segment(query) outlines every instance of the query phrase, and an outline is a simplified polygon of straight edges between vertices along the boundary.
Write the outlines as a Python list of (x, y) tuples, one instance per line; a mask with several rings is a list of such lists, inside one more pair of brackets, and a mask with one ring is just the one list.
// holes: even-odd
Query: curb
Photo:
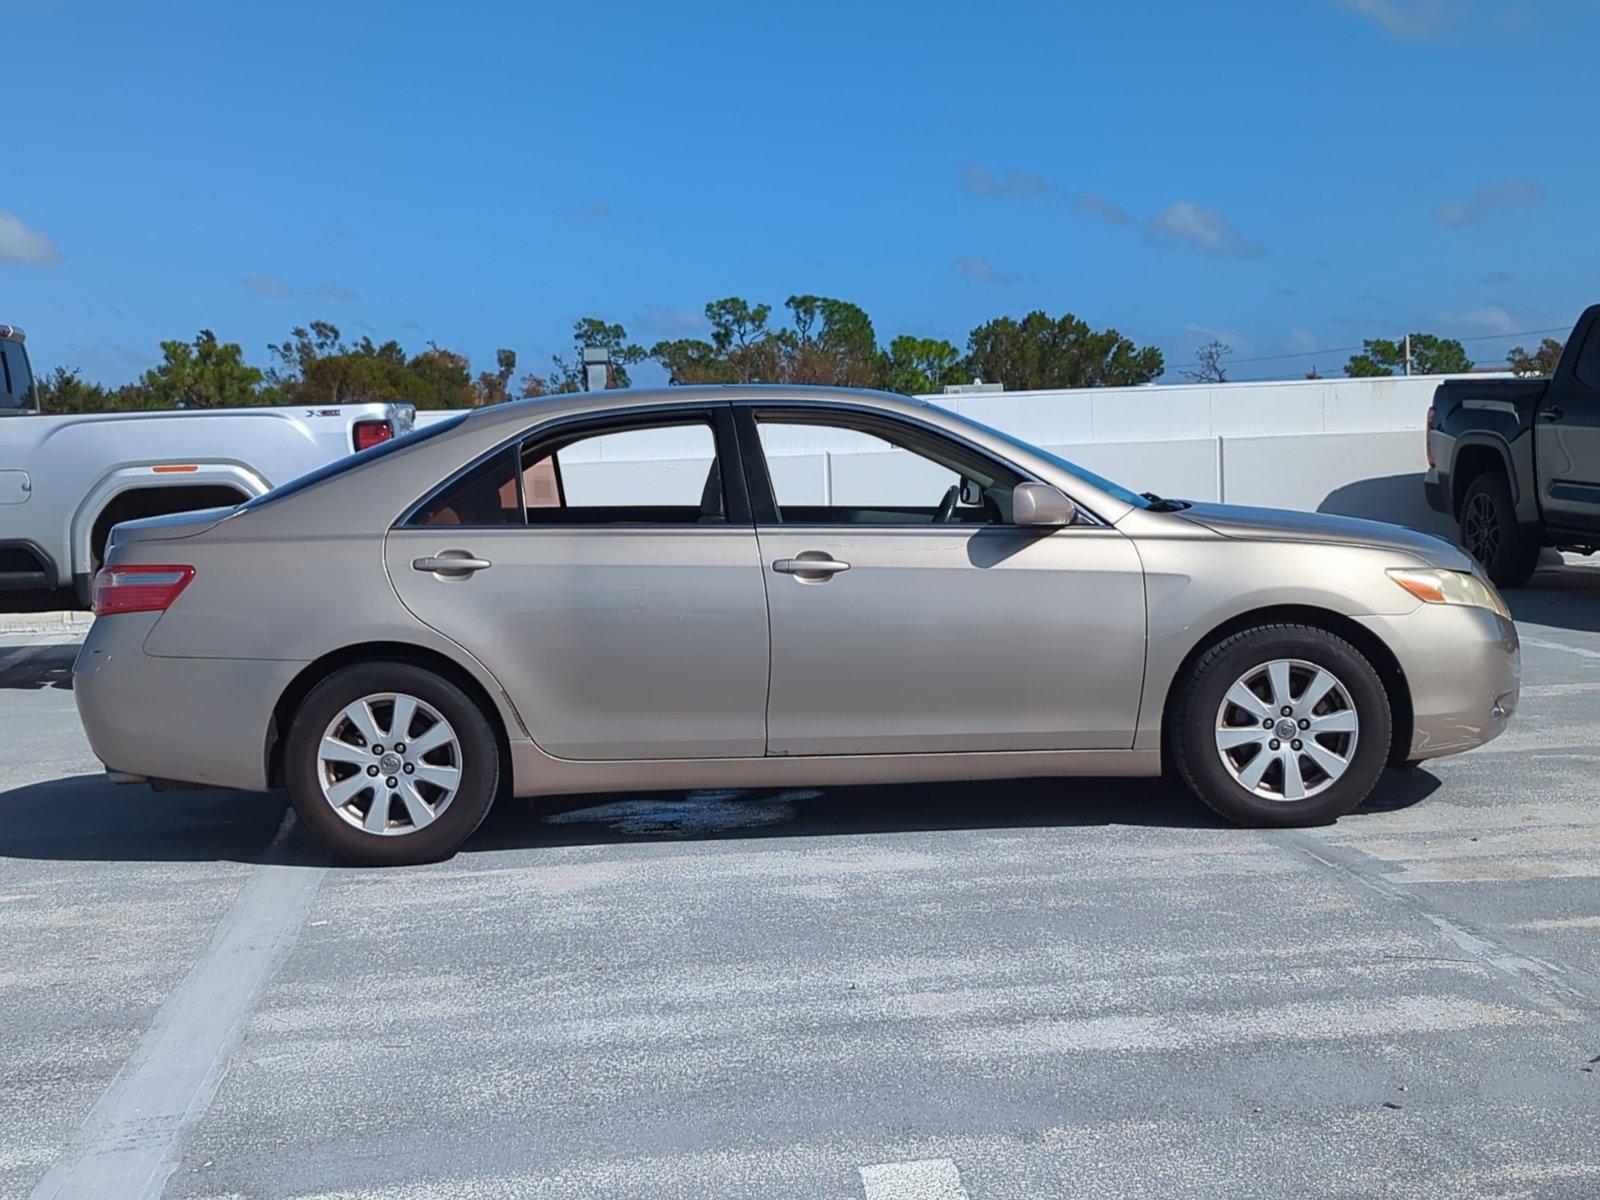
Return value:
[(20, 634), (31, 635), (60, 635), (77, 636), (87, 631), (93, 620), (92, 613), (76, 611), (53, 611), (26, 613), (0, 613), (0, 635)]

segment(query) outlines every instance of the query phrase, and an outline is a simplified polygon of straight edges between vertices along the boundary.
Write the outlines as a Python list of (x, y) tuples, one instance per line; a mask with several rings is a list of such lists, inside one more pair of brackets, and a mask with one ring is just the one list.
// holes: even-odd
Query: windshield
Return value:
[(1152, 500), (1031, 443), (961, 414), (961, 420), (1008, 444), (1045, 460), (1069, 474), (1134, 507), (1147, 509), (1152, 507)]
[(346, 456), (290, 480), (242, 504), (241, 509), (254, 509), (303, 490), (352, 469), (429, 439), (461, 424), (467, 417), (462, 413)]

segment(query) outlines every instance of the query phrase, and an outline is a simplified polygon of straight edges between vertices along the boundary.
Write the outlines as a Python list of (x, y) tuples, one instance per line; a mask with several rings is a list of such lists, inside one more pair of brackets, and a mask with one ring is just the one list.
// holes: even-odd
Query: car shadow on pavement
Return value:
[(1553, 565), (1537, 571), (1526, 586), (1505, 590), (1504, 595), (1516, 621), (1582, 632), (1600, 632), (1600, 568), (1584, 565)]
[[(550, 847), (640, 842), (823, 837), (930, 831), (1121, 826), (1203, 830), (1228, 826), (1179, 784), (1156, 779), (1045, 780), (817, 789), (736, 789), (556, 797), (502, 802), (462, 851), (467, 854)], [(287, 806), (283, 792), (255, 793), (208, 789), (157, 792), (139, 785), (114, 785), (101, 776), (85, 775), (31, 784), (0, 793), (0, 858), (76, 861), (180, 862), (221, 861), (316, 866), (338, 865), (300, 828), (275, 843)], [(1409, 807), (1439, 787), (1433, 775), (1421, 771), (1387, 772), (1365, 805), (1346, 821)]]
[(34, 690), (46, 688), (70, 690), (72, 685), (72, 669), (79, 648), (76, 642), (68, 644), (25, 645), (18, 647), (7, 647), (0, 643), (0, 690)]

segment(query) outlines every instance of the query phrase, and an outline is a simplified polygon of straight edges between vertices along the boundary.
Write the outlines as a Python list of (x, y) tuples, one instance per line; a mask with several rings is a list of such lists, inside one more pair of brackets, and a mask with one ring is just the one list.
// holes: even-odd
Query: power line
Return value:
[[(1225, 364), (1227, 368), (1250, 364), (1308, 358), (1317, 356), (1360, 353), (1366, 349), (1364, 345), (1324, 348), (1307, 351), (1229, 360)], [(1554, 333), (1570, 333), (1570, 326), (1560, 326), (1519, 332), (1495, 333), (1450, 339), (1461, 343), (1500, 340), (1508, 341)], [(1282, 376), (1263, 376), (1229, 380), (1233, 382), (1264, 382), (1281, 380)]]
[[(1327, 354), (1356, 353), (1365, 349), (1364, 344), (1344, 347), (1323, 348), (1307, 351), (1229, 360), (1228, 365), (1233, 366), (1308, 357)], [(1460, 342), (1469, 342), (1504, 339), (1508, 340), (1559, 332), (1570, 332), (1569, 325), (1544, 329), (1516, 332), (1496, 333), (1451, 339)]]

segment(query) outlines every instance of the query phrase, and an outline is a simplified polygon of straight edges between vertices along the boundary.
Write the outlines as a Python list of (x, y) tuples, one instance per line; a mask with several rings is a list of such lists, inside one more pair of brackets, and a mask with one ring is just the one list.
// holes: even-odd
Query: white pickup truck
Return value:
[(326, 408), (262, 408), (42, 415), (21, 329), (0, 323), (0, 608), (8, 592), (72, 588), (85, 606), (110, 528), (119, 521), (239, 503), (333, 460), (410, 430), (416, 416), (412, 406), (382, 403), (350, 404)]

